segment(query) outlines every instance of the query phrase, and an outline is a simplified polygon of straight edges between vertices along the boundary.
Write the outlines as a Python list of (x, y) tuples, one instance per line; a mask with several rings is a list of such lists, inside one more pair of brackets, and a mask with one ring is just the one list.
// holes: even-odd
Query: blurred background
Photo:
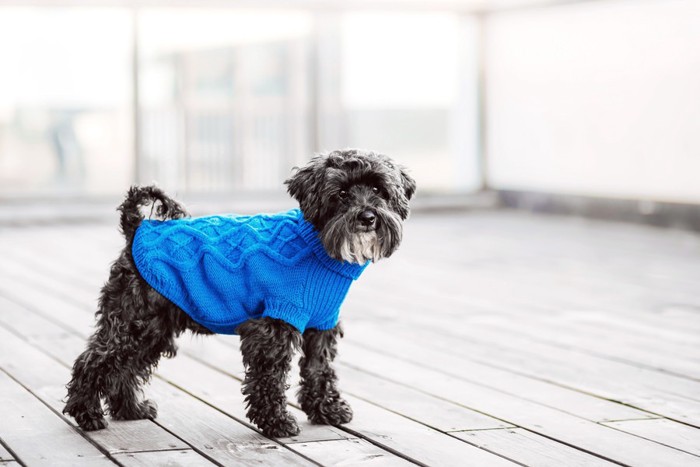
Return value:
[(181, 196), (241, 194), (282, 196), (285, 176), (314, 153), (342, 147), (369, 148), (389, 154), (412, 170), (423, 198), (468, 200), (475, 194), (492, 193), (494, 201), (516, 206), (551, 205), (578, 197), (630, 201), (642, 215), (655, 212), (664, 203), (692, 206), (700, 202), (700, 3), (695, 0), (439, 0), (435, 1), (357, 0), (198, 0), (159, 1), (155, 0), (0, 0), (0, 198), (5, 204), (29, 200), (116, 200), (130, 184), (155, 182)]

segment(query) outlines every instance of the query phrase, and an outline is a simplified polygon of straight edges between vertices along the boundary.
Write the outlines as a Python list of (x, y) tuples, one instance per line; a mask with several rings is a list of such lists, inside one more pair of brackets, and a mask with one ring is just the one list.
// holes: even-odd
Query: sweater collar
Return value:
[(311, 248), (313, 252), (320, 262), (329, 269), (346, 277), (356, 280), (370, 263), (369, 260), (363, 265), (337, 260), (328, 255), (319, 237), (319, 233), (311, 223), (306, 220), (299, 209), (294, 209), (298, 212), (299, 220), (299, 233), (304, 240)]

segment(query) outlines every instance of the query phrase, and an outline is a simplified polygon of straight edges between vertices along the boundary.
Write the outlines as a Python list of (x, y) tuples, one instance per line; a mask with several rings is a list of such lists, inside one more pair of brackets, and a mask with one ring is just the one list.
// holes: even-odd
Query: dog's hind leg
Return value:
[(104, 428), (107, 424), (102, 411), (101, 398), (106, 398), (113, 418), (118, 419), (153, 418), (156, 414), (155, 406), (151, 403), (139, 400), (141, 386), (150, 376), (152, 369), (162, 353), (173, 354), (176, 348), (173, 341), (175, 334), (182, 332), (177, 317), (164, 308), (165, 300), (146, 284), (138, 275), (124, 251), (112, 267), (110, 278), (102, 289), (96, 331), (89, 340), (86, 349), (75, 361), (71, 381), (67, 384), (68, 396), (63, 412), (73, 417), (81, 428), (88, 431)]
[(103, 288), (100, 298), (95, 332), (88, 341), (87, 347), (74, 363), (71, 380), (67, 385), (67, 400), (63, 412), (73, 417), (81, 428), (87, 431), (102, 429), (107, 426), (100, 399), (106, 395), (106, 389), (109, 383), (108, 377), (112, 369), (122, 363), (115, 359), (116, 350), (120, 345), (127, 325), (124, 319), (121, 306), (122, 297), (127, 291), (128, 277), (132, 275), (131, 268), (124, 252), (123, 253), (112, 266), (109, 279)]
[(157, 415), (157, 407), (154, 402), (142, 399), (142, 386), (147, 383), (161, 356), (174, 357), (177, 351), (174, 340), (184, 329), (184, 322), (177, 316), (185, 314), (168, 302), (153, 289), (141, 281), (142, 290), (133, 289), (133, 294), (130, 301), (122, 300), (126, 310), (134, 306), (139, 306), (138, 316), (128, 321), (128, 332), (121, 336), (121, 342), (113, 351), (113, 360), (116, 364), (109, 368), (106, 378), (105, 396), (111, 417), (116, 420), (154, 419)]
[(100, 398), (103, 393), (104, 383), (101, 367), (102, 360), (98, 343), (100, 339), (98, 330), (90, 340), (87, 348), (76, 360), (73, 366), (71, 381), (67, 384), (68, 396), (63, 413), (72, 416), (82, 429), (88, 431), (103, 429), (108, 425), (104, 417)]
[(342, 335), (342, 330), (339, 325), (332, 329), (322, 331), (314, 329), (307, 329), (303, 335), (303, 355), (300, 361), (301, 382), (298, 397), (301, 407), (312, 423), (321, 424), (337, 425), (348, 423), (352, 418), (353, 414), (352, 410), (346, 401), (342, 399), (337, 388), (337, 377), (331, 364), (337, 353), (337, 338)]
[(241, 338), (241, 350), (246, 371), (242, 391), (248, 406), (247, 415), (250, 420), (261, 429), (264, 434), (271, 437), (285, 437), (297, 435), (300, 431), (295, 419), (286, 409), (287, 402), (285, 392), (288, 386), (286, 381), (294, 351), (300, 347), (301, 336), (298, 330), (286, 322), (268, 317), (246, 321), (236, 329)]

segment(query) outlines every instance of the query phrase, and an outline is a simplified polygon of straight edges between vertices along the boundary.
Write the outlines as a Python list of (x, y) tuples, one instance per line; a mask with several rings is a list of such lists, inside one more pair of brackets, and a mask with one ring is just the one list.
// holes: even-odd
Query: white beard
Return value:
[(350, 263), (363, 264), (370, 260), (375, 262), (381, 258), (381, 251), (376, 231), (370, 231), (368, 232), (359, 232), (352, 235), (350, 239), (345, 239), (340, 250), (340, 254), (342, 259)]

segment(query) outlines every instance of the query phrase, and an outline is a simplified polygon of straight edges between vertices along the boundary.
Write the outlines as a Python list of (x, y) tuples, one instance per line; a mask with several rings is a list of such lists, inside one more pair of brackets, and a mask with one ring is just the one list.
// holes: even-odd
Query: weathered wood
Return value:
[[(395, 256), (370, 267), (350, 292), (343, 314), (348, 335), (341, 345), (336, 369), (357, 415), (348, 430), (304, 425), (304, 436), (279, 441), (299, 453), (324, 465), (344, 462), (393, 463), (403, 461), (386, 449), (432, 464), (443, 460), (430, 449), (448, 450), (445, 437), (485, 456), (477, 465), (499, 458), (467, 444), (473, 443), (527, 465), (572, 465), (605, 462), (566, 444), (632, 465), (692, 465), (698, 461), (698, 429), (664, 419), (629, 420), (664, 415), (695, 424), (699, 416), (698, 384), (700, 349), (700, 304), (695, 277), (700, 276), (700, 240), (698, 236), (644, 228), (503, 213), (479, 213), (467, 215), (416, 216), (407, 223), (404, 244)], [(51, 407), (57, 409), (67, 370), (93, 328), (96, 297), (124, 241), (113, 225), (3, 229), (0, 238), (0, 326), (25, 339), (3, 348), (0, 329), (0, 365)], [(243, 372), (235, 338), (210, 338), (190, 345), (186, 336), (177, 360), (163, 362), (161, 375), (186, 391), (157, 380), (149, 390), (160, 404), (162, 421), (169, 420), (174, 432), (196, 448), (182, 453), (161, 443), (160, 451), (115, 454), (120, 462), (138, 465), (205, 460), (201, 453), (225, 464), (234, 463), (225, 442), (245, 447), (236, 460), (253, 462), (261, 459), (259, 449), (269, 443), (295, 457), (292, 452), (265, 437), (248, 439), (244, 435), (261, 436), (247, 425), (239, 384)], [(151, 422), (128, 422), (120, 444), (100, 439), (97, 444), (113, 452), (145, 446), (141, 424), (169, 433)], [(443, 433), (454, 428), (489, 427), (491, 423), (516, 425), (521, 428)], [(206, 421), (188, 431), (193, 412)], [(216, 441), (216, 457), (209, 454), (206, 438)], [(32, 370), (33, 360), (40, 361), (39, 370)]]
[(210, 467), (214, 464), (196, 452), (191, 450), (161, 451), (156, 451), (118, 454), (114, 456), (116, 461), (125, 467), (172, 467), (176, 466), (183, 467)]
[(13, 450), (21, 462), (34, 466), (78, 466), (113, 465), (113, 462), (82, 436), (23, 387), (14, 381), (4, 372), (0, 370), (0, 405), (3, 409), (0, 419), (0, 436)]
[[(162, 362), (157, 373), (165, 379), (199, 397), (243, 423), (249, 423), (245, 414), (245, 404), (244, 397), (241, 391), (240, 381), (213, 369), (207, 367), (187, 356), (181, 354), (177, 358)], [(296, 407), (289, 407), (290, 412), (297, 418), (301, 428), (301, 434), (281, 441), (286, 444), (302, 442), (345, 439), (355, 437), (337, 428), (328, 426), (310, 424), (306, 419), (306, 415)]]
[[(254, 431), (191, 397), (160, 381), (155, 380), (148, 391), (161, 395), (156, 399), (160, 406), (158, 423), (185, 440), (186, 445), (151, 421), (126, 422), (120, 423), (112, 422), (107, 430), (87, 433), (94, 441), (102, 443), (106, 449), (112, 449), (116, 452), (181, 448), (191, 445), (208, 456), (221, 462), (255, 463), (261, 460), (272, 459), (291, 465), (308, 465), (306, 461), (263, 437)], [(0, 355), (11, 347), (21, 350), (22, 354), (27, 355), (34, 361), (48, 359), (45, 355), (24, 343), (0, 328)], [(43, 388), (47, 401), (62, 408), (62, 402), (55, 397), (62, 392), (59, 387)], [(0, 365), (16, 372), (25, 367), (21, 362), (10, 362), (0, 357)], [(36, 385), (40, 385), (44, 374), (25, 373), (21, 375)], [(81, 339), (71, 336), (64, 338), (74, 340), (73, 348), (82, 345)], [(61, 367), (54, 364), (49, 371), (54, 374), (60, 373)], [(67, 368), (63, 367), (66, 374), (64, 381), (68, 381)], [(193, 422), (192, 414), (196, 414), (197, 423)], [(237, 454), (243, 449), (247, 454)], [(276, 456), (270, 455), (274, 451)]]
[(520, 428), (500, 429), (453, 432), (452, 435), (465, 441), (530, 466), (547, 467), (559, 467), (564, 465), (568, 467), (612, 466), (616, 464), (594, 456)]
[[(10, 452), (1, 444), (0, 445), (0, 462), (4, 462), (6, 463), (14, 460), (14, 458)], [(0, 438), (1, 440), (1, 435)]]
[[(341, 380), (340, 387), (342, 391), (364, 398), (370, 398), (374, 401), (385, 401), (389, 404), (380, 404), (392, 410), (421, 421), (443, 431), (505, 427), (510, 426), (509, 424), (447, 402), (353, 369), (336, 365)], [(208, 364), (241, 380), (244, 373), (236, 338), (223, 336), (204, 340), (184, 341), (181, 347), (189, 356), (203, 359)], [(289, 401), (296, 401), (296, 384), (292, 384), (289, 394)], [(299, 379), (295, 364), (290, 380), (296, 383)], [(302, 412), (294, 411), (302, 419), (306, 418)], [(206, 388), (211, 385), (202, 383)], [(399, 410), (400, 406), (406, 410)]]
[(67, 334), (66, 330), (58, 327), (54, 324), (39, 316), (33, 313), (28, 312), (24, 307), (0, 295), (0, 317), (5, 327), (11, 330), (27, 339), (62, 336)]
[(510, 461), (470, 445), (375, 405), (366, 402), (351, 396), (345, 396), (354, 410), (354, 418), (346, 427), (377, 444), (402, 453), (414, 460), (425, 464), (445, 466), (452, 465), (456, 466), (471, 465), (513, 465)]
[(245, 425), (178, 389), (156, 378), (147, 390), (147, 395), (157, 402), (159, 406), (158, 424), (177, 434), (199, 452), (225, 465), (253, 465), (268, 464), (291, 465), (314, 465), (280, 444), (265, 437)]
[[(460, 465), (459, 460), (468, 460), (477, 464), (488, 462), (496, 464), (502, 463), (499, 458), (469, 446), (462, 446), (438, 432), (381, 408), (358, 400), (353, 405), (355, 412), (355, 419), (347, 427), (351, 430), (371, 439), (382, 446), (404, 453), (413, 459), (429, 464), (444, 465)], [(205, 396), (218, 406), (229, 403), (228, 401), (238, 399), (237, 395), (226, 395), (224, 388), (230, 386), (231, 382), (214, 375), (204, 375), (191, 366), (185, 367), (186, 358), (179, 358), (163, 363), (161, 370), (167, 378), (187, 374), (187, 381), (202, 381), (202, 386), (213, 390)], [(302, 437), (305, 430), (309, 431), (314, 425), (302, 424)], [(230, 410), (240, 410), (241, 404), (237, 402)], [(422, 448), (417, 448), (416, 443), (422, 439)], [(177, 367), (181, 370), (175, 371), (166, 367)], [(304, 438), (292, 438), (292, 441), (300, 441)], [(363, 408), (359, 414), (356, 405)], [(213, 366), (216, 362), (208, 361)]]
[[(64, 367), (45, 354), (0, 327), (0, 367), (20, 381), (58, 413), (62, 411), (66, 394), (65, 385), (70, 380), (70, 372), (66, 361)], [(110, 426), (108, 430), (86, 432), (85, 435), (102, 447), (104, 451), (112, 453), (120, 452), (184, 448), (188, 446), (174, 436), (148, 420), (129, 422), (120, 422), (109, 420)], [(74, 425), (73, 419), (65, 419)]]
[[(216, 404), (219, 409), (235, 416), (245, 424), (244, 404), (239, 382), (214, 371), (201, 364), (183, 356), (171, 362), (181, 367), (174, 374), (175, 381), (188, 389), (200, 390), (203, 397), (209, 397), (211, 404)], [(144, 437), (138, 422), (124, 422), (110, 425), (110, 429), (91, 433), (95, 440), (114, 452), (120, 452), (124, 450), (123, 446), (130, 446), (130, 451), (151, 450), (155, 449), (153, 436)], [(345, 439), (354, 437), (334, 427), (303, 423), (304, 429), (300, 435), (285, 441), (290, 445), (298, 442), (334, 439)], [(84, 346), (83, 340), (72, 335), (38, 341), (37, 345), (61, 349), (55, 357), (64, 359), (64, 364), (68, 364)], [(265, 441), (265, 445), (260, 448), (267, 458), (271, 450), (277, 450), (279, 462), (289, 462), (287, 451), (278, 451), (279, 445)], [(189, 443), (197, 447), (203, 442), (201, 438), (192, 435), (188, 426), (186, 429), (172, 430), (180, 434), (184, 432)], [(230, 453), (217, 446), (213, 452), (205, 451), (212, 458), (231, 461), (229, 457)], [(248, 441), (240, 442), (236, 441), (228, 445), (235, 446), (240, 445), (249, 453), (247, 457), (254, 457), (254, 446)], [(45, 388), (48, 396), (63, 393), (61, 388)], [(184, 446), (174, 444), (169, 444), (158, 449), (170, 449)], [(297, 409), (292, 408), (302, 420), (305, 416)], [(162, 383), (155, 381), (154, 387), (163, 389)], [(152, 428), (152, 423), (148, 422), (145, 428)], [(256, 433), (246, 427), (246, 433)], [(151, 446), (143, 446), (143, 442), (150, 442)], [(50, 323), (42, 323), (45, 327), (50, 328)], [(171, 411), (180, 412), (175, 406)], [(168, 361), (160, 366), (168, 367)], [(233, 354), (239, 359), (239, 354)], [(52, 399), (58, 401), (57, 397)]]
[(487, 414), (564, 443), (577, 446), (581, 448), (619, 462), (637, 466), (672, 466), (684, 463), (691, 465), (700, 465), (700, 458), (692, 456), (650, 441), (635, 437), (583, 419), (543, 406), (538, 407), (530, 402), (508, 394), (461, 380), (429, 369), (417, 367), (413, 364), (358, 348), (353, 350), (353, 356), (346, 356), (350, 361), (355, 360), (361, 363), (363, 370), (426, 392)]
[(337, 370), (340, 380), (340, 386), (343, 391), (356, 397), (372, 402), (397, 413), (430, 426), (441, 431), (476, 430), (511, 427), (511, 424), (493, 418), (468, 409), (462, 406), (439, 399), (408, 387), (397, 384), (344, 365), (337, 365)]
[(616, 429), (678, 449), (695, 455), (700, 457), (700, 430), (666, 419), (658, 419), (654, 420), (632, 420), (609, 422), (604, 424)]
[(349, 465), (358, 466), (400, 466), (415, 465), (404, 459), (391, 454), (364, 440), (360, 439), (351, 439), (342, 441), (334, 440), (298, 443), (293, 446), (296, 450), (326, 466), (345, 466)]
[[(700, 392), (700, 382), (569, 350), (542, 344), (520, 336), (502, 334), (482, 328), (455, 327), (449, 319), (442, 321), (403, 309), (394, 309), (394, 315), (406, 315), (405, 319), (392, 328), (393, 333), (404, 333), (406, 337), (431, 347), (463, 357), (503, 368), (513, 372), (550, 381), (607, 399), (619, 401), (650, 412), (700, 426), (700, 402), (693, 400), (693, 395)], [(417, 326), (421, 327), (421, 334), (414, 333)], [(377, 313), (383, 312), (377, 307)], [(571, 365), (572, 360), (578, 364)]]
[[(395, 325), (391, 333), (386, 333), (369, 323), (354, 322), (347, 325), (346, 340), (341, 344), (339, 362), (345, 362), (344, 357), (352, 353), (356, 347), (391, 355), (408, 360), (455, 377), (505, 392), (527, 400), (595, 421), (652, 417), (645, 412), (544, 381), (467, 359), (461, 350), (467, 343), (451, 338), (445, 346), (450, 345), (453, 351), (435, 350), (429, 345), (422, 345), (423, 338), (411, 339), (403, 334), (401, 326)], [(485, 348), (480, 352), (488, 354), (489, 348)]]

